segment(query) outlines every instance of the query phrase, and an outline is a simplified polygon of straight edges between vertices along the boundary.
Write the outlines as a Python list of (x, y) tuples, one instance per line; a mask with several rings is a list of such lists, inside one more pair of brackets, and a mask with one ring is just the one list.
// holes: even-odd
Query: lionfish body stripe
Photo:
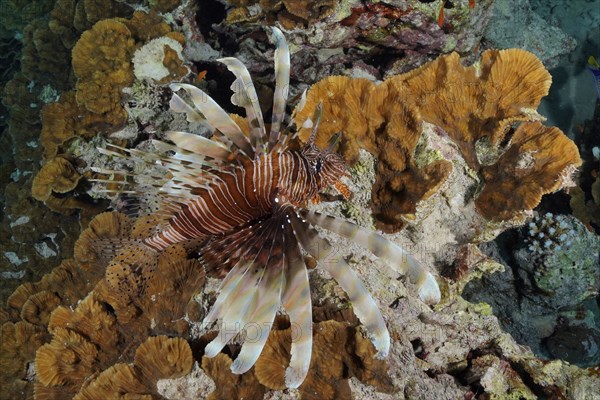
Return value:
[[(255, 340), (244, 342), (231, 368), (234, 373), (243, 373), (253, 366), (263, 349), (276, 314), (283, 306), (292, 323), (300, 329), (300, 337), (292, 341), (290, 362), (285, 374), (286, 386), (296, 388), (304, 381), (310, 364), (312, 341), (312, 314), (308, 273), (302, 254), (303, 250), (314, 257), (332, 276), (347, 293), (355, 313), (365, 327), (380, 357), (385, 357), (389, 352), (390, 336), (378, 307), (359, 278), (314, 227), (318, 226), (345, 237), (369, 250), (389, 264), (394, 271), (405, 274), (417, 285), (421, 299), (432, 304), (440, 300), (440, 292), (434, 277), (401, 248), (381, 235), (340, 219), (310, 211), (303, 208), (324, 189), (333, 186), (344, 193), (340, 178), (347, 175), (343, 159), (333, 151), (335, 139), (325, 151), (313, 145), (323, 107), (319, 105), (312, 119), (302, 125), (314, 127), (311, 139), (299, 150), (289, 149), (291, 129), (282, 130), (288, 93), (290, 64), (288, 47), (282, 32), (273, 27), (277, 48), (275, 52), (275, 83), (272, 123), (267, 133), (252, 81), (246, 67), (234, 58), (221, 59), (235, 76), (232, 103), (245, 108), (249, 129), (246, 133), (213, 99), (196, 87), (186, 84), (172, 84), (173, 96), (170, 103), (172, 111), (186, 113), (188, 121), (204, 121), (214, 129), (212, 140), (184, 132), (167, 132), (166, 136), (173, 144), (154, 141), (156, 149), (171, 155), (161, 155), (115, 146), (99, 150), (104, 154), (122, 157), (164, 167), (167, 176), (155, 182), (161, 200), (157, 215), (165, 218), (164, 225), (157, 225), (155, 234), (141, 241), (142, 246), (157, 253), (176, 243), (203, 240), (199, 253), (208, 270), (223, 278), (216, 301), (203, 322), (210, 325), (220, 320), (220, 333), (205, 349), (206, 356), (213, 357), (250, 323), (261, 327)], [(179, 90), (185, 92), (191, 104), (178, 95)], [(306, 97), (304, 93), (297, 109), (303, 107)], [(98, 172), (120, 174), (100, 168)]]

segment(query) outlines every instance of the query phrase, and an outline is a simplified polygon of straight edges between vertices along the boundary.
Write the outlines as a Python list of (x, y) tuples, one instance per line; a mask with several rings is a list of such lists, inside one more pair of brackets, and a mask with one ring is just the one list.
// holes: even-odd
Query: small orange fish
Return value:
[(475, 0), (469, 0), (469, 7), (470, 9), (474, 9), (475, 5)]
[(437, 22), (440, 28), (443, 26), (444, 20), (444, 8), (446, 1), (444, 0), (441, 5), (439, 14)]
[(202, 70), (204, 71), (200, 71), (197, 75), (197, 80), (199, 81), (203, 80), (206, 76), (207, 74), (207, 70)]

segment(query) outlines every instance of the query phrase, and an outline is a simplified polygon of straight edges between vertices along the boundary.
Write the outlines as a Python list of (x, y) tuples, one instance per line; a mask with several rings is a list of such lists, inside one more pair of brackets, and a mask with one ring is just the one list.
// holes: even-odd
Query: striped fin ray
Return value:
[(285, 285), (282, 295), (282, 303), (289, 317), (292, 326), (297, 326), (299, 330), (299, 337), (292, 341), (290, 362), (285, 374), (285, 383), (288, 388), (297, 388), (304, 381), (309, 369), (312, 351), (312, 308), (308, 272), (301, 254), (298, 242), (292, 230), (286, 236), (285, 254), (286, 258)]
[[(224, 312), (224, 308), (226, 307), (237, 298), (237, 290), (249, 271), (248, 263), (241, 258), (248, 258), (250, 253), (252, 252), (256, 243), (265, 239), (263, 235), (255, 234), (256, 230), (252, 227), (239, 232), (234, 239), (229, 241), (229, 244), (238, 247), (238, 253), (235, 261), (235, 265), (223, 280), (218, 290), (219, 295), (212, 308), (203, 320), (203, 324), (208, 325), (212, 324), (218, 320), (223, 318)], [(203, 262), (206, 254), (211, 251), (215, 252), (209, 244), (209, 248), (203, 252)], [(267, 234), (263, 230), (262, 234)], [(209, 261), (209, 269), (211, 264)], [(243, 244), (247, 245), (244, 248)]]
[(433, 275), (421, 266), (415, 258), (395, 243), (376, 233), (363, 228), (353, 223), (331, 216), (308, 210), (301, 210), (300, 215), (312, 224), (320, 226), (347, 238), (359, 245), (369, 250), (378, 257), (386, 261), (391, 267), (395, 271), (404, 275), (408, 275), (409, 279), (418, 287), (420, 299), (429, 304), (439, 303), (441, 296), (440, 289)]
[(298, 135), (298, 131), (294, 129), (296, 125), (294, 121), (295, 121), (295, 115), (304, 108), (307, 100), (306, 97), (307, 90), (305, 89), (302, 94), (300, 99), (297, 105), (293, 110), (292, 115), (289, 122), (285, 128), (282, 132), (278, 140), (274, 145), (271, 150), (271, 152), (282, 152), (287, 150), (288, 146)]
[(272, 115), (272, 121), (269, 138), (269, 150), (272, 150), (276, 143), (278, 143), (281, 133), (281, 125), (284, 119), (289, 90), (290, 68), (290, 57), (288, 45), (282, 32), (276, 27), (272, 27), (272, 32), (276, 42), (276, 48), (274, 56), (275, 66), (275, 79), (276, 85), (274, 93)]
[(321, 238), (316, 230), (308, 223), (301, 219), (300, 215), (293, 214), (291, 220), (294, 231), (304, 249), (317, 260), (322, 267), (333, 277), (347, 294), (352, 303), (354, 312), (364, 326), (369, 335), (371, 340), (378, 352), (376, 357), (383, 358), (389, 353), (390, 343), (390, 336), (382, 316), (375, 302), (357, 275), (336, 251), (326, 239)]
[(168, 217), (179, 210), (181, 205), (196, 197), (191, 190), (206, 187), (216, 176), (212, 171), (219, 167), (215, 162), (207, 160), (205, 157), (163, 142), (152, 141), (158, 150), (172, 152), (172, 155), (161, 155), (137, 149), (130, 149), (108, 143), (105, 148), (97, 148), (101, 154), (145, 164), (165, 170), (163, 174), (159, 176), (151, 175), (148, 171), (144, 171), (142, 183), (137, 180), (138, 174), (101, 168), (91, 168), (96, 172), (125, 178), (123, 185), (120, 181), (110, 182), (106, 179), (92, 179), (91, 181), (107, 185), (112, 182), (120, 187), (113, 189), (101, 189), (99, 190), (110, 195), (134, 195), (141, 199), (149, 200), (151, 196), (139, 185), (156, 188), (155, 197), (159, 197), (151, 202), (157, 204), (152, 211), (157, 213), (164, 217)]
[(194, 105), (212, 127), (218, 130), (233, 142), (238, 149), (250, 159), (254, 159), (254, 152), (250, 142), (241, 129), (225, 111), (209, 96), (203, 91), (192, 85), (180, 83), (175, 83), (170, 85), (171, 90), (176, 91), (183, 89), (188, 93)]
[(212, 158), (212, 159), (224, 161), (231, 154), (227, 147), (220, 143), (198, 135), (186, 132), (172, 131), (166, 132), (166, 137), (173, 142), (177, 146), (192, 153)]
[(274, 320), (281, 301), (281, 293), (284, 282), (285, 270), (284, 266), (286, 261), (284, 251), (286, 245), (284, 232), (285, 226), (280, 223), (281, 215), (274, 217), (278, 222), (275, 222), (276, 230), (271, 237), (272, 245), (266, 260), (259, 262), (264, 270), (264, 274), (257, 283), (256, 300), (250, 321), (252, 325), (249, 330), (249, 334), (254, 334), (252, 327), (257, 329), (256, 336), (252, 336), (250, 341), (246, 338), (240, 352), (231, 366), (231, 371), (236, 374), (242, 374), (246, 372), (255, 364), (261, 353), (268, 338)]
[(233, 93), (231, 98), (232, 104), (245, 108), (246, 112), (246, 117), (251, 128), (251, 141), (255, 154), (259, 155), (264, 152), (264, 145), (263, 140), (266, 136), (266, 132), (262, 112), (259, 105), (258, 98), (253, 82), (247, 69), (241, 61), (232, 57), (227, 57), (216, 60), (225, 64), (227, 67), (237, 78), (231, 86)]
[[(187, 171), (205, 174), (209, 173), (208, 169), (218, 168), (216, 164), (205, 159), (204, 157), (187, 152), (177, 153), (173, 156), (164, 156), (132, 148), (127, 148), (111, 144), (107, 144), (106, 148), (99, 147), (98, 150), (101, 154), (143, 162), (150, 165), (159, 165), (173, 172), (178, 173), (183, 171)], [(157, 141), (152, 141), (160, 144), (158, 145), (167, 151), (177, 150), (176, 148), (169, 144)], [(126, 154), (119, 153), (116, 149), (126, 153)]]
[[(264, 227), (266, 235), (261, 235), (262, 240), (257, 240), (252, 248), (258, 251), (249, 251), (246, 257), (240, 261), (244, 267), (236, 273), (244, 275), (236, 293), (230, 293), (226, 307), (222, 309), (220, 317), (223, 329), (205, 348), (205, 355), (210, 358), (215, 356), (222, 350), (224, 346), (253, 321), (251, 319), (261, 299), (260, 295), (265, 294), (269, 295), (271, 288), (261, 285), (265, 276), (270, 276), (263, 263), (265, 258), (269, 259), (274, 242), (270, 240), (276, 230), (274, 223), (265, 223)], [(250, 288), (244, 288), (244, 286), (251, 284)], [(260, 293), (261, 289), (267, 293)], [(269, 241), (270, 245), (265, 246)]]
[(173, 94), (170, 101), (169, 105), (171, 110), (178, 113), (185, 113), (187, 117), (188, 122), (206, 122), (206, 119), (195, 110), (189, 105), (177, 94)]

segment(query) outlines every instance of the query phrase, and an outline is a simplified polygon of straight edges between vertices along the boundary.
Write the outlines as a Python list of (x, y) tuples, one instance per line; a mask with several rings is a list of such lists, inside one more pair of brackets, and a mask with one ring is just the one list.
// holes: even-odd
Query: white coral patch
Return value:
[(134, 65), (134, 74), (137, 79), (142, 80), (155, 81), (157, 82), (168, 76), (170, 72), (163, 64), (165, 53), (165, 45), (169, 46), (172, 50), (176, 51), (179, 58), (183, 60), (182, 52), (183, 50), (182, 45), (174, 39), (167, 37), (160, 37), (150, 41), (135, 52), (132, 60)]

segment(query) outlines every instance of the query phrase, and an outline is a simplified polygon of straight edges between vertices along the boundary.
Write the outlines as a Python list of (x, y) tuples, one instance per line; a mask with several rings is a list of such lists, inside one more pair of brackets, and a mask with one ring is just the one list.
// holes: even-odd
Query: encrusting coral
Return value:
[[(395, 231), (404, 226), (404, 220), (411, 219), (419, 203), (432, 195), (447, 178), (452, 167), (447, 160), (432, 160), (420, 166), (414, 156), (422, 130), (422, 121), (436, 125), (455, 143), (465, 161), (481, 178), (482, 187), (475, 203), (480, 214), (488, 220), (505, 220), (517, 217), (536, 206), (543, 195), (557, 190), (569, 183), (570, 176), (581, 163), (576, 146), (558, 128), (546, 127), (537, 121), (543, 119), (535, 110), (543, 96), (547, 94), (552, 78), (535, 55), (518, 49), (485, 51), (478, 62), (468, 68), (462, 65), (457, 53), (441, 57), (413, 71), (392, 77), (379, 84), (362, 79), (331, 77), (318, 82), (308, 91), (306, 107), (294, 118), (300, 126), (309, 118), (320, 101), (325, 105), (317, 142), (324, 143), (335, 133), (344, 131), (340, 150), (350, 162), (355, 161), (359, 147), (365, 148), (378, 158), (377, 175), (372, 192), (373, 210), (381, 229)], [(300, 137), (306, 139), (311, 127), (300, 129)], [(522, 122), (513, 132), (510, 125)]]

